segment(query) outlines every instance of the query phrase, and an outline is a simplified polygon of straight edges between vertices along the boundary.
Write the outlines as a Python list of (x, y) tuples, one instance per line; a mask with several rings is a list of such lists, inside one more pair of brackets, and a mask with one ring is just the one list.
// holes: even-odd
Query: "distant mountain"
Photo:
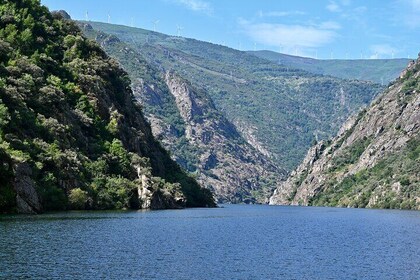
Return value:
[[(369, 82), (351, 81), (318, 75), (280, 65), (237, 50), (196, 40), (166, 35), (137, 28), (94, 22), (87, 22), (94, 29), (114, 36), (129, 46), (162, 73), (169, 71), (190, 82), (192, 87), (204, 92), (213, 102), (217, 111), (233, 124), (244, 139), (262, 154), (267, 156), (280, 167), (290, 170), (298, 164), (314, 139), (325, 139), (337, 132), (340, 125), (352, 112), (369, 103), (376, 94), (382, 89), (380, 85)], [(129, 73), (129, 67), (120, 61)], [(110, 55), (117, 57), (117, 53), (109, 52)]]
[(199, 182), (214, 192), (219, 202), (245, 202), (249, 203), (264, 202), (271, 193), (276, 183), (284, 179), (286, 172), (279, 168), (265, 156), (244, 140), (233, 124), (228, 121), (215, 107), (210, 97), (204, 89), (195, 87), (188, 81), (169, 71), (163, 73), (148, 63), (140, 53), (114, 36), (93, 30), (89, 25), (82, 25), (87, 36), (96, 39), (107, 52), (114, 55), (130, 74), (133, 89), (136, 97), (143, 106), (146, 116), (151, 123), (153, 133), (172, 154), (173, 158), (178, 162), (189, 172), (193, 173)]
[(283, 54), (271, 51), (264, 50), (262, 51), (248, 51), (248, 53), (267, 60), (290, 67), (298, 69), (302, 69), (312, 73), (332, 76), (345, 79), (354, 79), (374, 82), (385, 85), (397, 78), (399, 74), (408, 64), (410, 60), (402, 58), (394, 59), (336, 59), (322, 60)]
[(350, 113), (369, 102), (382, 87), (369, 82), (349, 81), (316, 75), (300, 70), (289, 70), (285, 67), (236, 50), (191, 39), (170, 36), (141, 29), (95, 22), (80, 22), (85, 34), (100, 43), (110, 55), (118, 60), (131, 77), (134, 94), (141, 103), (155, 135), (171, 153), (174, 159), (197, 178), (201, 184), (214, 191), (219, 202), (266, 202), (274, 189), (285, 177), (285, 170), (291, 170), (304, 156), (305, 151), (315, 139), (323, 139), (331, 136)]
[(328, 141), (322, 141), (311, 148), (302, 163), (291, 175), (288, 180), (279, 186), (270, 200), (270, 204), (288, 204), (332, 206), (410, 209), (420, 209), (420, 58), (412, 62), (395, 83), (391, 85), (366, 109), (353, 116), (345, 123), (336, 137)]
[(130, 88), (130, 80), (126, 72), (93, 41), (86, 39), (78, 27), (63, 10), (52, 14), (36, 0), (3, 1), (0, 10), (0, 212), (38, 213), (44, 211), (74, 209), (96, 209), (149, 208), (153, 209), (216, 206), (211, 192), (203, 188), (180, 168), (155, 139)]

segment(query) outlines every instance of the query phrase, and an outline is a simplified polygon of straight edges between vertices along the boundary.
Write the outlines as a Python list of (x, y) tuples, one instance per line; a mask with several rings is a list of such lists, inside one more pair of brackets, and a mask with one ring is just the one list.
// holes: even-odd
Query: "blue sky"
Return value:
[(86, 11), (90, 20), (108, 22), (138, 27), (151, 30), (155, 28), (159, 32), (187, 37), (224, 45), (241, 50), (266, 49), (289, 54), (327, 59), (332, 58), (347, 58), (351, 59), (405, 57), (415, 58), (420, 51), (420, 0), (372, 0), (366, 1), (354, 0), (224, 0), (79, 0), (41, 0), (41, 3), (53, 10), (64, 9), (75, 19), (86, 19)]

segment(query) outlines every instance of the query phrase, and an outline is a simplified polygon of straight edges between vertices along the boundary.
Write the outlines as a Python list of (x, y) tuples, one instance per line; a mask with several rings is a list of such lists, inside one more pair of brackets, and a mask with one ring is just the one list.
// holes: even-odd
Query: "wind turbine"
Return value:
[(108, 25), (110, 22), (110, 18), (111, 18), (109, 13), (108, 12), (107, 19)]
[(154, 20), (156, 21), (152, 21), (153, 25), (153, 31), (156, 32), (156, 29), (158, 24), (160, 20)]
[(131, 17), (131, 27), (134, 27), (134, 17)]
[(88, 21), (89, 21), (89, 18), (88, 11), (86, 11), (85, 16), (85, 20)]
[(177, 36), (180, 37), (181, 37), (181, 33), (184, 28), (182, 26), (178, 25), (177, 26)]
[(256, 51), (256, 42), (254, 42), (254, 51)]

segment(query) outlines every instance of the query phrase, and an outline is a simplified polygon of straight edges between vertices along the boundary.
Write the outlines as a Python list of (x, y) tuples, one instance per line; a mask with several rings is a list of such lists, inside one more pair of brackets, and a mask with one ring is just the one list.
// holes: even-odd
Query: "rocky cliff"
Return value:
[[(271, 188), (285, 178), (286, 172), (278, 168), (266, 157), (242, 138), (235, 128), (222, 114), (218, 113), (210, 98), (206, 95), (204, 91), (193, 88), (190, 83), (172, 73), (167, 72), (165, 76), (165, 80), (170, 92), (174, 96), (176, 104), (185, 124), (185, 136), (190, 145), (196, 149), (199, 160), (197, 164), (197, 178), (202, 185), (214, 190), (216, 196), (220, 202), (241, 202), (252, 203), (257, 202), (264, 203)], [(167, 146), (176, 155), (176, 147)], [(162, 135), (166, 139), (169, 135)]]
[[(118, 59), (130, 75), (137, 73), (133, 65), (138, 53), (150, 65), (162, 72), (175, 72), (180, 77), (191, 82), (194, 88), (204, 90), (217, 109), (230, 123), (234, 124), (244, 139), (261, 153), (267, 156), (280, 167), (291, 171), (300, 163), (314, 139), (327, 139), (336, 134), (342, 123), (362, 106), (369, 104), (375, 95), (384, 88), (374, 83), (355, 80), (345, 80), (311, 73), (279, 64), (224, 46), (182, 37), (167, 35), (138, 28), (89, 21), (84, 23), (88, 23), (94, 30), (101, 31), (112, 36), (111, 42), (116, 38), (133, 50), (135, 55), (124, 60)], [(120, 57), (121, 48), (108, 49), (108, 53), (114, 57)], [(160, 114), (163, 108), (155, 107), (155, 114)]]
[(0, 212), (40, 212), (45, 210), (138, 208), (145, 207), (156, 209), (215, 205), (212, 195), (207, 189), (202, 188), (177, 165), (155, 139), (131, 90), (129, 76), (96, 43), (85, 38), (75, 23), (63, 11), (52, 14), (37, 1), (3, 1), (0, 16)]
[(218, 201), (235, 203), (239, 202), (252, 203), (258, 202), (262, 203), (267, 202), (270, 194), (278, 182), (284, 179), (285, 171), (275, 166), (267, 156), (260, 152), (257, 147), (244, 140), (234, 125), (227, 120), (222, 113), (218, 111), (207, 91), (182, 78), (175, 72), (157, 68), (147, 62), (141, 54), (114, 36), (93, 30), (89, 24), (82, 24), (85, 34), (99, 42), (101, 46), (119, 60), (128, 72), (132, 80), (132, 87), (136, 98), (143, 105), (146, 117), (150, 121), (153, 133), (171, 153), (173, 158), (183, 167), (194, 175), (201, 184), (214, 192)]
[(406, 70), (402, 72), (399, 78), (367, 108), (351, 118), (345, 123), (336, 137), (329, 141), (322, 141), (311, 148), (302, 163), (291, 175), (286, 182), (282, 183), (276, 190), (270, 200), (270, 204), (319, 205), (354, 207), (420, 209), (420, 58), (415, 61), (411, 62)]

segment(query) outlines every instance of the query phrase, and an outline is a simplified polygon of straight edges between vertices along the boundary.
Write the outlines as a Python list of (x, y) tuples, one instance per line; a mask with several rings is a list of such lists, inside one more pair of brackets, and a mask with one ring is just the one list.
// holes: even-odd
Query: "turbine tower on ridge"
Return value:
[(159, 23), (159, 20), (154, 20), (156, 21), (152, 21), (153, 25), (153, 31), (156, 32), (158, 23)]
[(184, 28), (182, 26), (178, 25), (177, 26), (177, 36), (180, 37), (181, 37), (182, 31)]

